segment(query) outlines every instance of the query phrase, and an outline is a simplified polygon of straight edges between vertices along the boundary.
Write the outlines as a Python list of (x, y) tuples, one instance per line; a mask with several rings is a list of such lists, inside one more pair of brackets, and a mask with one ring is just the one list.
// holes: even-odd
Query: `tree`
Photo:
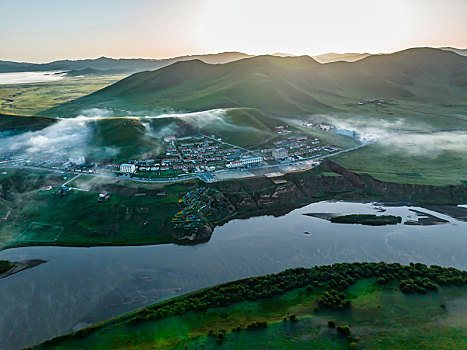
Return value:
[(337, 326), (337, 328), (336, 329), (338, 333), (344, 336), (349, 336), (351, 332), (350, 331), (350, 327), (347, 325), (343, 325), (345, 326)]

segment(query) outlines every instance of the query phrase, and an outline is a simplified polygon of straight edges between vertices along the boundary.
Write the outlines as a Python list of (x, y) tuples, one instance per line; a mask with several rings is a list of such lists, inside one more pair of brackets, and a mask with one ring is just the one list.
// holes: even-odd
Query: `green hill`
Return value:
[[(338, 62), (320, 64), (308, 56), (292, 57), (258, 56), (220, 65), (207, 64), (199, 60), (179, 62), (155, 71), (137, 73), (90, 95), (58, 106), (43, 113), (64, 116), (76, 116), (83, 108), (102, 107), (129, 110), (157, 110), (161, 108), (189, 111), (199, 111), (217, 108), (245, 107), (260, 109), (263, 113), (288, 117), (324, 113), (362, 113), (355, 110), (356, 101), (377, 98), (390, 100), (398, 107), (434, 105), (442, 109), (465, 110), (467, 88), (463, 82), (467, 65), (467, 58), (452, 52), (428, 48), (418, 48), (385, 55), (373, 55), (354, 62)], [(389, 114), (394, 112), (388, 110), (378, 114)]]
[[(74, 149), (94, 159), (110, 158), (123, 161), (134, 158), (150, 158), (159, 156), (163, 150), (162, 140), (164, 136), (173, 135), (180, 137), (203, 134), (219, 136), (225, 141), (241, 147), (256, 148), (278, 136), (274, 132), (275, 126), (284, 124), (282, 120), (267, 116), (257, 109), (239, 108), (205, 111), (197, 113), (167, 114), (152, 116), (143, 115), (130, 116), (126, 113), (122, 117), (104, 116), (100, 118), (90, 118), (82, 117), (74, 119), (64, 119), (36, 116), (24, 116), (9, 114), (0, 114), (0, 135), (6, 137), (0, 145), (0, 153), (5, 152), (9, 154), (8, 149), (13, 143), (16, 150), (21, 150), (21, 143), (25, 143), (25, 135), (19, 135), (28, 132), (38, 132), (27, 137), (41, 135), (53, 144), (60, 141), (63, 129), (72, 136), (76, 134), (83, 135), (79, 142), (73, 144)], [(307, 135), (319, 138), (325, 142), (342, 147), (348, 147), (358, 144), (355, 140), (342, 136), (313, 129), (302, 129), (290, 125), (289, 129), (300, 135)], [(90, 110), (87, 114), (102, 112)], [(29, 147), (27, 143), (24, 147)]]
[(22, 132), (38, 130), (51, 125), (57, 120), (53, 118), (34, 116), (27, 116), (0, 112), (0, 133), (4, 132), (13, 133), (22, 133)]

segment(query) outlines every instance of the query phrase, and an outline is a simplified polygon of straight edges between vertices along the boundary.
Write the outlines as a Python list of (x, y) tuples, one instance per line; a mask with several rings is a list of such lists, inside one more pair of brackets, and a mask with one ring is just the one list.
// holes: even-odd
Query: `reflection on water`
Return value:
[[(167, 245), (134, 247), (103, 247), (87, 248), (41, 247), (17, 248), (0, 252), (0, 259), (45, 259), (49, 262), (0, 281), (1, 300), (0, 348), (15, 348), (36, 343), (51, 337), (68, 332), (79, 323), (93, 323), (170, 297), (215, 284), (246, 277), (276, 272), (292, 267), (331, 264), (336, 262), (379, 261), (408, 263), (413, 261), (467, 269), (467, 223), (421, 208), (379, 206), (366, 203), (320, 202), (296, 210), (282, 217), (266, 216), (233, 221), (215, 229), (212, 239), (206, 243), (194, 246)], [(421, 215), (409, 209), (415, 209), (448, 220), (445, 224), (426, 226), (409, 226), (404, 224), (379, 227), (333, 224), (323, 219), (302, 215), (306, 213), (378, 213), (384, 210), (384, 215), (400, 215), (407, 221), (415, 221)]]
[(58, 80), (63, 79), (64, 75), (61, 71), (47, 71), (45, 72), (22, 72), (4, 73), (0, 73), (0, 84), (17, 84), (39, 82), (43, 82), (54, 81)]

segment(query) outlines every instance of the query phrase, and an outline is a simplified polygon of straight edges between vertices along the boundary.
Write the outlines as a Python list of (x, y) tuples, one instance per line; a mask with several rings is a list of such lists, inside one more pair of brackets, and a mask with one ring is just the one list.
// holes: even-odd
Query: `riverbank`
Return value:
[[(43, 259), (46, 263), (2, 280), (2, 290), (5, 296), (0, 301), (0, 308), (10, 323), (0, 325), (0, 349), (16, 349), (35, 344), (58, 335), (66, 334), (79, 324), (94, 324), (157, 302), (206, 287), (238, 279), (269, 274), (300, 266), (308, 267), (347, 261), (396, 261), (406, 265), (415, 260), (430, 265), (450, 266), (467, 270), (467, 257), (463, 249), (467, 244), (466, 223), (419, 207), (384, 206), (376, 203), (356, 203), (337, 201), (327, 201), (312, 204), (280, 216), (267, 215), (240, 220), (236, 219), (216, 227), (209, 242), (190, 246), (169, 244), (140, 246), (83, 248), (44, 246), (7, 249), (0, 252), (0, 259), (10, 260)], [(415, 219), (415, 213), (411, 209), (431, 214), (450, 221), (441, 225), (417, 226), (406, 225), (370, 226), (349, 225), (339, 226), (328, 221), (303, 215), (305, 213), (380, 213), (383, 209), (386, 214)], [(56, 321), (52, 324), (42, 317), (45, 313)]]
[(214, 348), (222, 344), (230, 347), (253, 348), (267, 344), (268, 348), (288, 349), (325, 348), (347, 349), (352, 347), (389, 349), (398, 344), (408, 348), (421, 349), (428, 345), (438, 347), (459, 348), (467, 345), (464, 335), (467, 327), (463, 320), (467, 310), (465, 299), (467, 273), (459, 270), (416, 264), (405, 266), (398, 264), (370, 263), (355, 263), (287, 270), (278, 274), (250, 278), (197, 291), (48, 341), (34, 348), (38, 349), (97, 348), (102, 349), (151, 348), (155, 349), (176, 348)]
[[(330, 161), (325, 161), (321, 166), (307, 171), (286, 174), (280, 185), (265, 177), (227, 181), (205, 185), (198, 181), (188, 181), (177, 184), (141, 184), (128, 181), (118, 182), (88, 177), (76, 179), (72, 185), (87, 191), (71, 191), (58, 195), (53, 191), (37, 191), (41, 186), (50, 185), (59, 187), (64, 180), (60, 174), (15, 170), (0, 178), (3, 188), (8, 190), (3, 195), (4, 200), (0, 205), (0, 212), (10, 213), (0, 229), (3, 242), (2, 248), (18, 246), (46, 245), (77, 246), (132, 245), (162, 244), (166, 243), (195, 244), (209, 241), (214, 229), (234, 219), (245, 218), (262, 215), (282, 215), (307, 204), (329, 199), (352, 201), (377, 201), (383, 203), (403, 203), (422, 206), (448, 206), (447, 211), (452, 211), (453, 205), (467, 203), (467, 186), (436, 186), (387, 183), (376, 180), (367, 175), (360, 175), (349, 171)], [(113, 195), (109, 201), (101, 203), (95, 200), (102, 191), (108, 191)], [(458, 212), (467, 210), (456, 208), (456, 215), (465, 219), (467, 215)], [(50, 233), (45, 232), (43, 227), (51, 227)]]

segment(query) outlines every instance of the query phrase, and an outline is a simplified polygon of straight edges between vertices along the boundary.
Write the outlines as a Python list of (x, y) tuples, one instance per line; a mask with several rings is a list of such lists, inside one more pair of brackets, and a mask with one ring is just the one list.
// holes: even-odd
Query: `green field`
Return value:
[[(214, 287), (173, 299), (50, 341), (36, 348), (69, 349), (214, 349), (218, 348), (235, 349), (395, 349), (455, 349), (465, 348), (467, 344), (465, 336), (467, 325), (466, 273), (452, 269), (430, 268), (420, 264), (410, 266), (359, 263), (353, 264), (337, 264), (332, 267), (287, 270), (281, 274), (248, 279)], [(402, 293), (399, 287), (399, 279), (415, 276), (415, 282), (427, 275), (428, 280), (444, 284), (433, 284), (432, 291)], [(323, 297), (330, 288), (337, 288), (350, 305), (342, 310), (325, 303)], [(211, 304), (223, 306), (201, 306), (201, 311), (189, 311), (203, 300), (212, 300)], [(258, 294), (243, 301), (239, 294), (245, 293), (249, 295), (256, 289)], [(437, 274), (454, 278), (446, 284)], [(387, 273), (392, 274), (403, 276), (387, 280)], [(344, 335), (345, 326), (349, 326), (350, 336)], [(345, 285), (338, 286), (343, 281), (347, 281)], [(253, 327), (258, 322), (263, 326)], [(367, 271), (363, 266), (371, 266)], [(316, 279), (310, 283), (307, 279)], [(355, 268), (358, 272), (350, 272)]]
[[(355, 151), (332, 157), (333, 161), (351, 171), (359, 173), (366, 173), (381, 181), (401, 183), (432, 185), (439, 186), (464, 184), (467, 180), (467, 174), (465, 170), (467, 166), (467, 145), (465, 141), (467, 133), (456, 135), (445, 133), (426, 134), (426, 138), (413, 140), (409, 135), (402, 135), (393, 139), (388, 139)], [(447, 145), (440, 142), (433, 144), (440, 134), (443, 143), (450, 137), (451, 141)], [(425, 139), (426, 143), (418, 142)]]
[[(170, 185), (144, 184), (139, 185), (129, 182), (115, 184), (115, 180), (110, 180), (88, 177), (76, 179), (70, 185), (89, 190), (89, 192), (72, 190), (62, 196), (57, 194), (57, 189), (65, 180), (62, 175), (46, 172), (8, 169), (8, 175), (0, 175), (0, 196), (4, 196), (2, 213), (6, 210), (12, 211), (7, 221), (0, 222), (0, 241), (2, 246), (15, 245), (51, 244), (62, 245), (126, 245), (174, 242), (177, 238), (167, 226), (173, 215), (183, 208), (183, 204), (179, 203), (179, 199), (190, 189), (198, 185), (193, 182)], [(112, 192), (111, 200), (104, 202), (97, 202), (98, 195), (103, 189)], [(46, 185), (54, 186), (53, 190), (41, 192), (37, 189)], [(135, 196), (136, 193), (146, 193), (144, 197)]]
[(31, 222), (20, 235), (18, 235), (15, 239), (16, 242), (29, 242), (33, 243), (38, 242), (56, 242), (59, 238), (64, 228), (63, 226), (59, 226), (41, 223), (35, 222)]
[(105, 87), (125, 77), (125, 75), (110, 75), (106, 76), (94, 76), (67, 78), (57, 81), (36, 83), (18, 84), (2, 85), (0, 91), (0, 111), (9, 113), (24, 114), (28, 115), (35, 114), (41, 111), (49, 109), (55, 106), (83, 96)]

